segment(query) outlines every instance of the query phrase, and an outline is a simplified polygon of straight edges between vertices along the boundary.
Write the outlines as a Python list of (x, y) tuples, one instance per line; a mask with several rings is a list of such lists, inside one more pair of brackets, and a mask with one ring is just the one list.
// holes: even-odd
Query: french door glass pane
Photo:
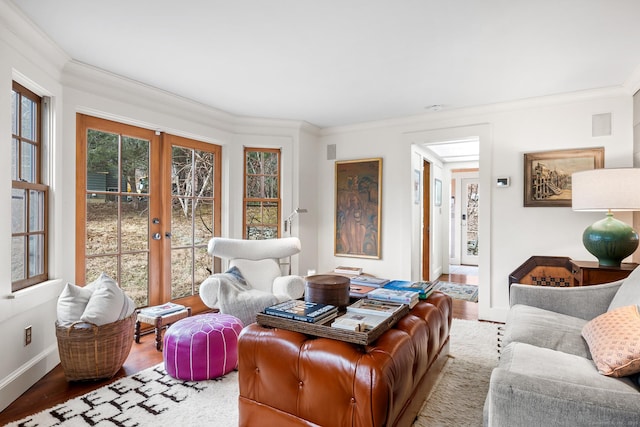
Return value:
[(194, 195), (198, 197), (213, 197), (214, 165), (214, 153), (207, 152), (199, 150), (194, 150), (195, 167), (194, 168), (194, 186), (195, 190)]
[(173, 198), (171, 225), (171, 243), (172, 247), (181, 247), (193, 245), (192, 212), (193, 199), (186, 198)]
[(104, 194), (99, 194), (93, 193), (88, 195), (87, 199), (86, 214), (86, 255), (114, 254), (118, 250), (118, 204), (121, 197)]
[(118, 191), (118, 151), (119, 135), (96, 130), (89, 129), (87, 133), (87, 186), (89, 190), (106, 191), (110, 188), (114, 191)]
[(149, 283), (148, 252), (137, 252), (139, 253), (127, 254), (122, 255), (121, 260), (122, 264), (121, 269), (121, 279), (119, 283), (121, 287), (129, 297), (133, 299), (137, 307), (147, 306), (149, 299), (149, 289), (147, 284)]
[(148, 194), (149, 182), (148, 183), (149, 171), (149, 141), (141, 139), (123, 136), (122, 141), (122, 177), (126, 184), (123, 184), (123, 192), (131, 193)]
[(148, 197), (144, 196), (122, 197), (121, 214), (121, 252), (144, 251), (148, 251), (149, 222)]
[(214, 221), (214, 204), (213, 200), (201, 199), (195, 209), (195, 221), (194, 225), (195, 227), (194, 244), (198, 245), (202, 244), (207, 245), (209, 240), (211, 239)]
[(193, 181), (193, 170), (192, 166), (193, 162), (193, 150), (183, 147), (173, 146), (172, 149), (172, 195), (192, 196), (194, 194)]
[(86, 282), (89, 283), (97, 279), (100, 275), (103, 272), (113, 279), (117, 281), (119, 280), (118, 274), (118, 257), (114, 255), (104, 256), (86, 258)]
[(193, 248), (186, 248), (182, 249), (174, 249), (171, 253), (171, 261), (172, 292), (170, 296), (174, 299), (189, 296), (194, 294), (193, 279), (192, 273), (193, 269)]
[[(194, 252), (195, 264), (194, 283), (199, 284), (203, 282), (207, 277), (213, 273), (212, 268), (212, 257), (208, 254), (206, 245), (202, 246), (196, 247)], [(198, 289), (197, 285), (194, 291)]]

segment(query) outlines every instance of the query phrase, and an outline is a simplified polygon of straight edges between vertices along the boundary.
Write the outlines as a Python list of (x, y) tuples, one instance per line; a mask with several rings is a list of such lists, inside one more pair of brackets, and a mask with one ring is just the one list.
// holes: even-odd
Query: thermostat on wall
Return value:
[(499, 177), (501, 178), (497, 178), (496, 185), (498, 187), (509, 187), (510, 185), (510, 178), (508, 177)]

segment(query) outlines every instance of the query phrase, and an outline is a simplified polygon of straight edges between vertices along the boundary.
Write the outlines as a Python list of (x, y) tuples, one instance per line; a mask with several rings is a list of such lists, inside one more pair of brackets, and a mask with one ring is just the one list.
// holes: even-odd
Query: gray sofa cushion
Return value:
[(503, 347), (512, 342), (520, 342), (549, 349), (556, 350), (590, 359), (591, 357), (588, 346), (581, 335), (582, 328), (588, 322), (585, 320), (526, 305), (514, 305), (510, 310), (507, 318), (503, 341)]
[(625, 306), (632, 305), (640, 305), (640, 268), (636, 268), (627, 278), (623, 280), (622, 284), (615, 295), (609, 306), (608, 311)]
[(637, 389), (629, 379), (610, 378), (599, 374), (592, 361), (578, 356), (522, 343), (514, 342), (503, 349), (499, 365), (493, 372), (490, 381), (490, 388), (485, 407), (485, 425), (498, 426), (537, 426), (542, 425), (565, 426), (628, 426), (637, 425), (640, 414), (640, 400)]

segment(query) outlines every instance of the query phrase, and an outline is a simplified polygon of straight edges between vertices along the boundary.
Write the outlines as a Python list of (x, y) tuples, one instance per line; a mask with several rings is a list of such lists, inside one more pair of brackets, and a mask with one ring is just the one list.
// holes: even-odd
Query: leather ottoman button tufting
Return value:
[(172, 325), (165, 334), (163, 356), (165, 369), (170, 376), (179, 379), (196, 381), (217, 378), (237, 368), (238, 360), (237, 342), (239, 334), (243, 327), (241, 321), (233, 316), (224, 314), (209, 313), (190, 317), (180, 320)]

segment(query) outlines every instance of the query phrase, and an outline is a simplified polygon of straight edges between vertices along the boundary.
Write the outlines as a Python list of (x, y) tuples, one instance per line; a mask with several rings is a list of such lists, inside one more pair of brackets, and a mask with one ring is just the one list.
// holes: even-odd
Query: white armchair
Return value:
[(201, 283), (199, 293), (204, 304), (212, 308), (218, 308), (220, 312), (232, 315), (240, 319), (245, 326), (254, 322), (256, 314), (268, 306), (285, 300), (301, 298), (304, 294), (305, 285), (302, 277), (293, 275), (282, 275), (279, 260), (299, 253), (301, 248), (299, 239), (294, 237), (264, 240), (246, 240), (214, 237), (208, 243), (208, 254), (229, 260), (229, 269), (224, 273), (213, 274)]

